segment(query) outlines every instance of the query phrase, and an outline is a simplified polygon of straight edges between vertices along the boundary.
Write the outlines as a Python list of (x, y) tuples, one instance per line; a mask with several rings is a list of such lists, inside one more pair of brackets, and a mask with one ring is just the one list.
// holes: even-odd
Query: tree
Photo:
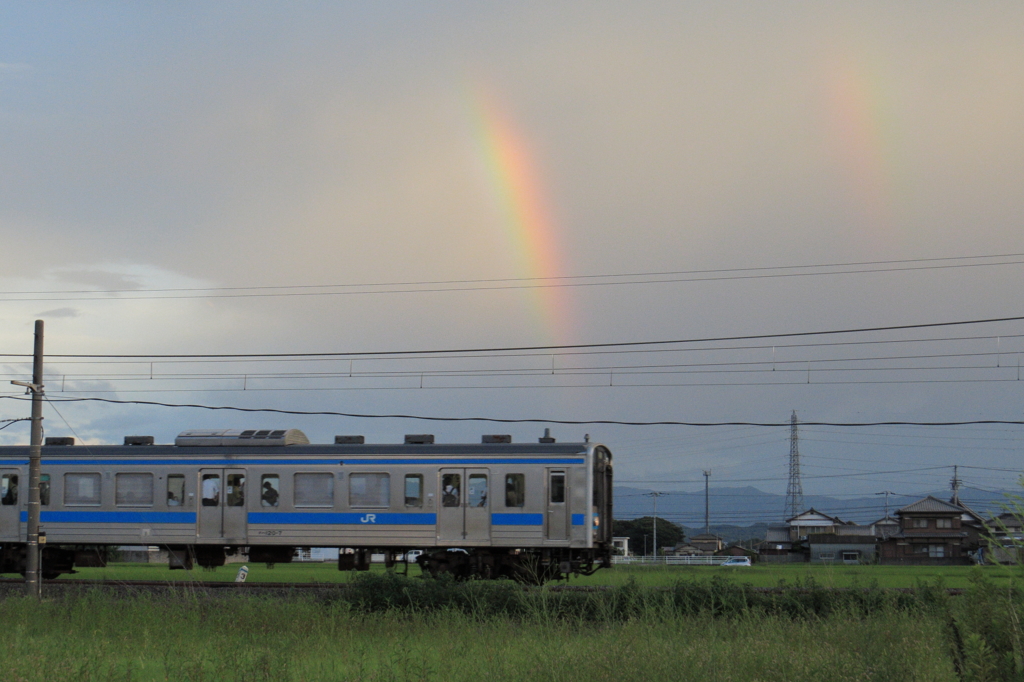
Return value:
[[(647, 535), (647, 554), (653, 554), (654, 531), (654, 517), (646, 516), (637, 519), (625, 520), (615, 519), (613, 526), (613, 535), (619, 537), (628, 537), (631, 554), (643, 554), (645, 545), (644, 536)], [(672, 547), (682, 542), (685, 537), (683, 527), (659, 517), (657, 525), (659, 548)]]

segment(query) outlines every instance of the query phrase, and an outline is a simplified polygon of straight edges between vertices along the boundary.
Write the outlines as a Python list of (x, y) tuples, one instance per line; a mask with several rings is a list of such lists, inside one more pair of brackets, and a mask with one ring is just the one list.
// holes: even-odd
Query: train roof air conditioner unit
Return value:
[(309, 440), (303, 432), (297, 429), (271, 429), (261, 430), (252, 429), (248, 430), (194, 430), (184, 431), (175, 438), (175, 445), (181, 447), (215, 447), (219, 446), (230, 447), (273, 446), (300, 445), (309, 444)]

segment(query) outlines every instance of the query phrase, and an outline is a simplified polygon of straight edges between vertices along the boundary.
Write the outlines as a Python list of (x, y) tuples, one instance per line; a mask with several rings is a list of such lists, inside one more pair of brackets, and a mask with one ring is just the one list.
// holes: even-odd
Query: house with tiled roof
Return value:
[(923, 564), (942, 565), (971, 563), (970, 552), (976, 548), (969, 527), (964, 521), (965, 507), (929, 496), (897, 510), (896, 516), (899, 521), (899, 529), (879, 543), (879, 562), (889, 564)]
[(896, 533), (900, 530), (900, 520), (891, 516), (885, 516), (869, 524), (875, 536), (883, 540)]
[(791, 542), (805, 541), (808, 535), (815, 534), (835, 533), (838, 527), (845, 524), (839, 518), (817, 511), (813, 507), (804, 512), (786, 520), (790, 533)]

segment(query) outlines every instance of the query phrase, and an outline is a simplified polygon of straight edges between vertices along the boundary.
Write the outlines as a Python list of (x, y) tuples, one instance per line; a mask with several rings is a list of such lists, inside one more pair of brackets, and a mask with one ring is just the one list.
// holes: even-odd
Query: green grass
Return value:
[(987, 577), (999, 584), (1004, 584), (1012, 578), (1024, 576), (1020, 567), (994, 566), (977, 567), (969, 566), (946, 566), (832, 565), (802, 563), (798, 564), (756, 564), (750, 567), (683, 566), (616, 566), (609, 570), (602, 570), (589, 577), (572, 578), (569, 584), (588, 585), (623, 585), (632, 579), (645, 586), (668, 586), (680, 580), (702, 580), (717, 576), (734, 582), (760, 587), (777, 587), (780, 583), (790, 585), (812, 581), (819, 586), (836, 588), (877, 586), (884, 588), (912, 588), (921, 582), (932, 583), (940, 579), (945, 587), (958, 588), (968, 587), (973, 570), (980, 570)]
[(21, 596), (0, 601), (0, 655), (7, 680), (474, 680), (768, 680), (955, 680), (941, 619), (893, 611), (851, 619), (844, 614), (818, 619), (797, 619), (753, 613), (731, 618), (682, 615), (650, 606), (629, 619), (592, 622), (550, 616), (542, 601), (521, 618), (491, 617), (449, 609), (362, 612), (349, 603), (234, 596), (214, 599), (189, 596), (114, 598), (101, 592), (39, 604)]
[(601, 592), (528, 590), (507, 581), (418, 580), (379, 571), (356, 574), (347, 590), (292, 591), (274, 596), (250, 592), (193, 590), (187, 585), (153, 594), (116, 586), (50, 592), (41, 603), (13, 591), (0, 600), (0, 658), (5, 680), (469, 680), (689, 680), (1024, 680), (1024, 635), (1020, 626), (1024, 595), (1019, 582), (999, 584), (990, 570), (970, 569), (966, 594), (953, 597), (936, 582), (909, 593), (869, 587), (859, 590), (829, 590), (812, 580), (798, 590), (755, 592), (722, 573), (704, 573), (711, 579), (675, 581), (661, 589), (634, 580)]

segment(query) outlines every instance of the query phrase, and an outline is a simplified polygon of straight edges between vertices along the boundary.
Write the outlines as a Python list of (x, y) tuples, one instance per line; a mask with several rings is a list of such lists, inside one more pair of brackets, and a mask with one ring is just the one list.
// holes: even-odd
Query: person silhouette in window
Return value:
[(443, 491), (442, 502), (443, 506), (448, 507), (455, 507), (459, 506), (459, 491), (457, 487), (448, 484)]
[(270, 481), (265, 481), (263, 484), (263, 489), (261, 497), (263, 506), (269, 506), (274, 507), (278, 506), (279, 494)]
[(218, 477), (211, 476), (203, 480), (203, 497), (202, 502), (203, 506), (217, 506), (219, 503), (219, 496), (220, 490)]

